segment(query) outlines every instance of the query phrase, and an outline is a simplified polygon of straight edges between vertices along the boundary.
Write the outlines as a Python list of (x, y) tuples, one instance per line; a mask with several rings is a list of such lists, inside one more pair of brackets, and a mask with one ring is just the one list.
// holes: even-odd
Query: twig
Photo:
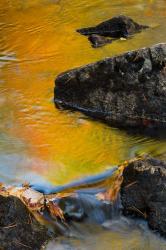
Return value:
[(17, 226), (17, 224), (13, 224), (13, 223), (7, 226), (4, 226), (3, 229), (7, 229), (12, 228)]
[(137, 183), (139, 182), (137, 181), (133, 181), (135, 182), (132, 182), (125, 186), (125, 188), (128, 188), (132, 186)]
[(22, 243), (17, 240), (12, 242), (14, 242), (14, 243), (28, 248), (31, 249), (33, 249), (31, 247), (26, 245)]
[(142, 215), (146, 220), (147, 216), (147, 215), (140, 210), (134, 206), (132, 207), (130, 207), (127, 209), (135, 211)]

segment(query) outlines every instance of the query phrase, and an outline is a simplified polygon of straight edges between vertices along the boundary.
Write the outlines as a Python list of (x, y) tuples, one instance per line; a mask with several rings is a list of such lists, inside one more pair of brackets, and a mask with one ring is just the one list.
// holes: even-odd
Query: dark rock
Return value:
[(148, 222), (149, 226), (153, 229), (159, 232), (166, 237), (166, 163), (149, 157), (145, 157), (144, 159), (137, 160), (129, 164), (124, 171), (123, 176), (124, 178), (121, 189), (121, 196), (122, 204), (124, 208), (124, 215), (131, 215), (140, 217), (144, 217)]
[(107, 38), (103, 36), (92, 34), (94, 35), (90, 35), (88, 38), (88, 39), (91, 43), (93, 48), (96, 48), (101, 47), (106, 44), (111, 43), (112, 43), (112, 39)]
[(71, 70), (61, 74), (56, 78), (55, 85), (54, 99), (58, 107), (63, 107), (81, 111), (90, 116), (103, 120), (112, 125), (120, 127), (158, 127), (165, 126), (166, 118), (166, 44), (159, 44), (149, 48), (145, 48), (122, 54), (122, 55), (104, 59), (95, 63)]
[[(89, 39), (92, 43), (94, 45), (93, 41), (95, 40), (91, 38), (91, 35), (98, 35), (97, 40), (99, 40), (99, 36), (103, 36), (115, 38), (122, 38), (120, 37), (126, 38), (129, 36), (133, 35), (135, 33), (139, 32), (144, 29), (148, 28), (148, 26), (138, 24), (130, 18), (126, 16), (121, 15), (112, 18), (97, 25), (98, 26), (92, 27), (79, 29), (76, 31), (83, 35), (88, 36), (90, 36)], [(95, 46), (93, 47), (97, 47), (105, 45), (108, 41), (107, 39), (103, 40), (105, 39), (101, 38), (102, 42), (103, 43), (99, 43), (99, 46)]]
[(28, 210), (22, 202), (17, 198), (12, 196), (6, 197), (0, 196), (0, 249), (9, 250), (24, 250), (31, 249), (36, 250), (41, 249), (41, 247), (49, 238), (46, 228), (38, 223), (34, 217), (30, 214)]
[(85, 221), (87, 222), (101, 224), (107, 220), (111, 220), (113, 216), (118, 216), (120, 212), (120, 208), (118, 207), (117, 203), (113, 204), (109, 202), (105, 202), (98, 200), (94, 194), (83, 193), (79, 192), (75, 196), (67, 197), (60, 199), (59, 204), (58, 202), (59, 207), (63, 210), (64, 214), (65, 217), (67, 221)]

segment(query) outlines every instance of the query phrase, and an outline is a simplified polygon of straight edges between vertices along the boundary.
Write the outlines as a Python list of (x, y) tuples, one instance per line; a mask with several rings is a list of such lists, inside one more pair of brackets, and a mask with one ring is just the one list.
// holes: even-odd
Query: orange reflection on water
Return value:
[[(42, 176), (51, 182), (57, 184), (63, 184), (81, 176), (99, 172), (111, 165), (117, 164), (129, 156), (132, 147), (137, 143), (138, 150), (147, 138), (138, 138), (127, 135), (124, 131), (109, 128), (105, 125), (87, 119), (78, 113), (73, 113), (56, 109), (53, 103), (54, 78), (62, 71), (129, 50), (151, 45), (155, 43), (164, 41), (166, 33), (164, 25), (166, 14), (166, 8), (165, 1), (145, 1), (141, 0), (133, 1), (125, 1), (115, 0), (111, 1), (99, 0), (92, 1), (80, 0), (53, 1), (49, 0), (31, 0), (27, 1), (15, 0), (1, 0), (0, 5), (0, 72), (2, 83), (0, 87), (0, 100), (4, 100), (0, 107), (2, 115), (0, 131), (9, 137), (19, 138), (25, 146), (23, 151), (15, 149), (16, 145), (12, 146), (14, 152), (27, 155), (19, 170), (24, 180), (25, 168)], [(138, 34), (132, 39), (125, 41), (117, 41), (112, 44), (96, 50), (92, 49), (86, 38), (75, 32), (77, 28), (94, 25), (117, 14), (126, 14), (143, 24), (147, 24), (153, 27), (145, 32)], [(165, 143), (148, 140), (147, 152), (152, 147), (165, 148)], [(6, 153), (5, 138), (1, 145), (1, 153)], [(33, 158), (29, 163), (28, 158)]]

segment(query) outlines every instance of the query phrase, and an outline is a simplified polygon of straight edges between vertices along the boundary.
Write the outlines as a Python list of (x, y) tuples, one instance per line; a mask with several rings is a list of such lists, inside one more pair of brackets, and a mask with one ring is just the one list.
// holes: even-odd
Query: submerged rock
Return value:
[(92, 43), (92, 47), (96, 48), (98, 47), (102, 47), (104, 45), (108, 43), (112, 43), (112, 39), (102, 36), (93, 34), (94, 35), (90, 35), (88, 38), (88, 40)]
[(81, 192), (73, 196), (60, 199), (59, 204), (58, 204), (64, 213), (64, 215), (67, 221), (82, 221), (95, 224), (101, 224), (107, 220), (109, 220), (113, 218), (114, 217), (118, 217), (120, 213), (119, 199), (115, 203), (103, 201), (99, 200), (94, 194), (85, 193)]
[(34, 217), (28, 210), (21, 200), (16, 197), (12, 196), (6, 197), (0, 196), (0, 248), (6, 250), (12, 249), (13, 250), (17, 250), (32, 249), (36, 250), (41, 249), (42, 246), (49, 238), (46, 227), (40, 225)]
[[(130, 18), (126, 16), (121, 15), (112, 18), (97, 25), (97, 26), (86, 28), (79, 29), (76, 31), (83, 35), (88, 36), (89, 36), (89, 39), (93, 46), (94, 47), (100, 47), (108, 43), (110, 43), (110, 40), (108, 39), (104, 39), (103, 37), (121, 38), (126, 38), (134, 34), (135, 33), (139, 32), (144, 29), (148, 28), (149, 27), (145, 25), (141, 25), (137, 23)], [(93, 34), (94, 35), (97, 35), (94, 40)], [(102, 44), (101, 42), (102, 40)]]
[(158, 44), (149, 48), (145, 48), (125, 53), (121, 55), (106, 59), (78, 68), (63, 73), (58, 76), (55, 82), (54, 100), (58, 107), (63, 107), (81, 111), (90, 116), (103, 120), (112, 125), (120, 127), (156, 127), (165, 126), (166, 122), (166, 44)]
[(130, 163), (125, 169), (123, 173), (123, 178), (124, 178), (121, 189), (121, 196), (122, 204), (124, 208), (124, 215), (132, 215), (145, 218), (148, 222), (149, 226), (153, 229), (159, 232), (166, 237), (166, 163), (149, 157), (145, 157), (144, 159), (137, 160)]

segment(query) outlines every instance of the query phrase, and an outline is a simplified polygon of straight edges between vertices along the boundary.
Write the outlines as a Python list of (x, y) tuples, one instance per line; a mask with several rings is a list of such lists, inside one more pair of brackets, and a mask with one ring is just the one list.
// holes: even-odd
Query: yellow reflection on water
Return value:
[[(29, 173), (35, 173), (54, 184), (62, 184), (82, 176), (98, 172), (112, 165), (117, 164), (126, 158), (133, 156), (135, 151), (151, 151), (155, 154), (160, 147), (160, 154), (164, 153), (166, 145), (165, 141), (153, 140), (146, 138), (129, 136), (124, 132), (117, 129), (110, 128), (100, 123), (85, 119), (81, 114), (57, 110), (53, 103), (53, 90), (55, 77), (62, 71), (126, 51), (165, 41), (166, 32), (165, 28), (166, 10), (165, 0), (153, 1), (138, 0), (134, 1), (128, 0), (96, 0), (92, 1), (84, 0), (8, 0), (0, 0), (0, 7), (0, 94), (0, 107), (1, 117), (0, 134), (4, 135), (0, 144), (0, 163), (5, 153), (6, 157), (2, 164), (5, 165), (9, 158), (12, 166), (12, 160), (16, 158), (16, 176), (11, 176), (11, 180), (19, 176), (23, 181)], [(153, 28), (136, 35), (133, 39), (125, 41), (117, 41), (110, 45), (95, 50), (91, 47), (86, 38), (75, 32), (76, 28), (91, 26), (119, 14), (129, 15), (140, 23), (149, 25)], [(23, 155), (23, 160), (20, 161), (19, 155)]]

